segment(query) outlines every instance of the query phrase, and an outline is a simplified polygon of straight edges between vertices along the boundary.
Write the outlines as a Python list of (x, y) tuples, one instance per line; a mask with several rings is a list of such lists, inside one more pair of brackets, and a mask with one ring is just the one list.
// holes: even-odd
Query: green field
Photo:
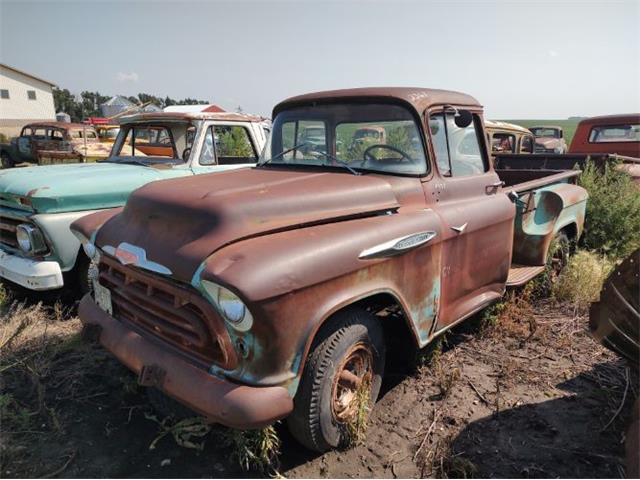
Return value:
[(578, 117), (573, 119), (559, 120), (530, 120), (532, 119), (525, 120), (517, 119), (499, 120), (506, 122), (516, 124), (528, 128), (534, 126), (553, 125), (562, 127), (564, 132), (565, 138), (567, 145), (570, 145), (572, 139), (575, 133), (576, 127), (580, 120)]

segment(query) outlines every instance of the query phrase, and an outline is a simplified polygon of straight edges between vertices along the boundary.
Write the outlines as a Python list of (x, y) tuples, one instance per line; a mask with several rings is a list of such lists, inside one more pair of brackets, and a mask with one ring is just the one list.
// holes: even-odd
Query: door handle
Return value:
[(485, 191), (487, 194), (493, 194), (497, 193), (498, 189), (504, 186), (505, 182), (500, 180), (491, 184), (487, 185), (486, 184)]
[(462, 225), (458, 226), (451, 226), (450, 228), (455, 231), (459, 233), (462, 233), (466, 228), (468, 224), (468, 222)]

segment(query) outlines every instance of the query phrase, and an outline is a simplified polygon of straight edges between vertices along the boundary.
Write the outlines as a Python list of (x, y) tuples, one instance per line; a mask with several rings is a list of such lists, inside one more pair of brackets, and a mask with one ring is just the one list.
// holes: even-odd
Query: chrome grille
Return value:
[(226, 369), (234, 368), (236, 362), (235, 351), (232, 347), (230, 339), (221, 319), (211, 304), (207, 301), (194, 289), (178, 285), (174, 282), (146, 273), (135, 267), (122, 265), (119, 261), (103, 254), (98, 267), (99, 284), (110, 290), (114, 318), (162, 340), (203, 366), (215, 363)]

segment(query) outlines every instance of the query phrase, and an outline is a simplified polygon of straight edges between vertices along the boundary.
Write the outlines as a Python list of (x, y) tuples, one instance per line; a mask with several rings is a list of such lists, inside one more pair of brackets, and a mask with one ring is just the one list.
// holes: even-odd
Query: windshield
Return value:
[(187, 122), (167, 122), (165, 123), (139, 123), (123, 125), (120, 129), (118, 136), (111, 153), (110, 161), (154, 163), (178, 164), (188, 161), (194, 136), (195, 126)]
[(532, 128), (531, 131), (536, 137), (545, 137), (560, 138), (560, 134), (558, 130), (557, 129), (549, 128)]
[(410, 112), (402, 106), (390, 104), (333, 104), (321, 106), (294, 108), (279, 113), (274, 120), (271, 136), (261, 156), (261, 162), (277, 165), (331, 166), (347, 165), (357, 170), (404, 174), (425, 174), (427, 164), (419, 128)]

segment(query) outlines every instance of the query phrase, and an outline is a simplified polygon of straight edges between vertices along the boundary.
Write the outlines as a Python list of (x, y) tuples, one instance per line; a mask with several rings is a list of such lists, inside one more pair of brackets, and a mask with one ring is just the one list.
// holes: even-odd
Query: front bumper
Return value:
[(157, 376), (158, 382), (155, 386), (167, 394), (196, 412), (206, 417), (208, 421), (239, 429), (248, 429), (261, 428), (287, 416), (293, 410), (293, 401), (284, 387), (254, 387), (236, 384), (220, 379), (193, 365), (167, 349), (131, 330), (99, 308), (90, 295), (86, 295), (81, 301), (78, 312), (80, 319), (85, 326), (96, 325), (100, 327), (99, 342), (122, 363), (143, 379), (146, 370), (152, 370), (163, 373)]
[(20, 257), (0, 250), (0, 277), (22, 286), (28, 289), (39, 291), (57, 289), (63, 287), (63, 275), (59, 264), (54, 261), (41, 261)]

